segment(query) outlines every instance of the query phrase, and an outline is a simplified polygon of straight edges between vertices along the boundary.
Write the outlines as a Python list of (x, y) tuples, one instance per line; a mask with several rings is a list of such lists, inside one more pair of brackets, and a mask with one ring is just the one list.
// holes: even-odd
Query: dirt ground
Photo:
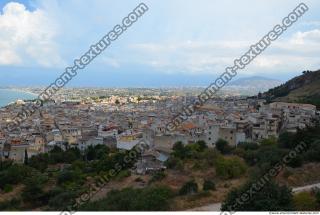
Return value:
[(0, 202), (1, 202), (13, 199), (15, 197), (20, 196), (20, 194), (22, 190), (24, 187), (24, 185), (20, 184), (21, 185), (17, 185), (13, 186), (13, 190), (10, 192), (6, 193), (2, 191), (0, 191)]
[(290, 168), (288, 167), (279, 174), (277, 178), (277, 181), (288, 186), (293, 187), (297, 187), (306, 185), (319, 182), (320, 180), (320, 163), (309, 163), (297, 168)]

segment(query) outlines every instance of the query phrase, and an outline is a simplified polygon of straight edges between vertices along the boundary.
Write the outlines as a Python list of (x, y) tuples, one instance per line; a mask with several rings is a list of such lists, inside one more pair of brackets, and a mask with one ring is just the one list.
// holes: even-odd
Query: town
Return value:
[(122, 150), (129, 150), (139, 144), (144, 143), (149, 147), (143, 152), (141, 161), (137, 163), (136, 173), (143, 174), (165, 168), (163, 163), (172, 151), (172, 148), (176, 142), (181, 142), (185, 145), (205, 140), (209, 148), (214, 148), (216, 143), (220, 139), (227, 141), (229, 145), (235, 147), (244, 142), (252, 142), (256, 143), (261, 140), (279, 136), (280, 133), (285, 131), (294, 133), (299, 129), (303, 129), (309, 126), (314, 126), (315, 121), (320, 117), (315, 105), (294, 103), (276, 102), (268, 103), (263, 99), (252, 97), (218, 97), (197, 108), (194, 114), (187, 119), (180, 127), (173, 131), (168, 131), (165, 126), (174, 116), (178, 114), (182, 107), (195, 99), (195, 96), (189, 94), (184, 96), (178, 95), (152, 96), (125, 96), (114, 95), (92, 99), (88, 97), (84, 99), (58, 99), (45, 102), (41, 108), (12, 131), (6, 131), (5, 126), (26, 106), (31, 105), (33, 101), (18, 101), (0, 109), (0, 157), (2, 161), (8, 159), (18, 163), (24, 163), (25, 159), (52, 150), (55, 146), (65, 150), (69, 148), (76, 148), (83, 152), (90, 146), (104, 145), (110, 148), (116, 148)]

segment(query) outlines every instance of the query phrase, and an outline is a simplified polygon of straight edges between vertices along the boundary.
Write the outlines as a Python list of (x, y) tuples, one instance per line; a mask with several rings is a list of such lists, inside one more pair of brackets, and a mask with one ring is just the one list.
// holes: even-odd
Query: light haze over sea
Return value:
[(0, 89), (0, 107), (3, 107), (7, 105), (12, 102), (16, 102), (15, 101), (20, 99), (23, 100), (34, 99), (36, 96), (33, 94), (26, 92), (10, 89)]

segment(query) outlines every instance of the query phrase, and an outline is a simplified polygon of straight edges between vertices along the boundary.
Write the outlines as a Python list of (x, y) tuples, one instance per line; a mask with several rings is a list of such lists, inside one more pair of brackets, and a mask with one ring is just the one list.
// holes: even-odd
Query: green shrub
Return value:
[[(257, 180), (252, 180), (254, 181), (250, 181), (238, 188), (234, 189), (228, 193), (227, 197), (222, 204), (221, 210), (224, 211), (289, 211), (293, 210), (292, 199), (292, 192), (288, 187), (284, 186), (280, 186), (273, 181), (267, 181), (261, 189), (257, 193), (256, 190), (252, 188), (257, 186)], [(251, 194), (252, 190), (254, 192)]]
[(20, 210), (20, 206), (21, 202), (20, 199), (13, 198), (13, 199), (5, 201), (1, 201), (0, 204), (0, 211), (15, 211)]
[(232, 148), (227, 141), (226, 141), (222, 139), (218, 139), (216, 143), (215, 142), (216, 149), (220, 151), (223, 154), (227, 154), (231, 152)]
[(20, 183), (21, 182), (27, 177), (29, 176), (31, 172), (30, 167), (29, 167), (22, 165), (17, 164), (13, 164), (3, 171), (0, 172), (0, 188), (4, 188), (5, 184), (6, 185), (12, 184), (11, 185)]
[(183, 163), (181, 159), (174, 157), (170, 156), (172, 157), (169, 157), (169, 159), (165, 161), (164, 165), (165, 163), (165, 166), (169, 169), (179, 169), (179, 170), (183, 169)]
[(74, 201), (75, 203), (76, 193), (69, 190), (67, 191), (56, 189), (54, 190), (50, 191), (50, 199), (48, 203), (50, 209), (55, 210), (64, 210), (69, 206), (73, 205)]
[(213, 181), (209, 180), (205, 180), (203, 184), (203, 190), (207, 191), (208, 190), (215, 190), (216, 188), (215, 187), (215, 183)]
[(7, 183), (4, 187), (4, 189), (3, 189), (5, 193), (11, 192), (13, 190), (13, 186), (8, 184)]
[(317, 205), (316, 198), (309, 193), (307, 192), (300, 192), (302, 193), (298, 193), (293, 196), (293, 201), (295, 209), (299, 211), (309, 211), (316, 210)]
[(66, 170), (66, 169), (59, 173), (57, 180), (57, 182), (59, 185), (69, 182), (78, 182), (82, 180), (83, 178), (80, 171), (72, 170)]
[(166, 176), (166, 175), (163, 171), (159, 171), (155, 173), (152, 175), (152, 177), (149, 182), (150, 183), (157, 181), (159, 181), (163, 180)]
[(193, 194), (198, 192), (198, 186), (196, 182), (192, 180), (187, 182), (180, 188), (179, 193), (180, 195), (184, 195)]
[(131, 174), (130, 170), (123, 170), (119, 172), (115, 177), (117, 180), (121, 180), (125, 178), (130, 176)]
[(246, 172), (247, 168), (244, 162), (240, 159), (236, 157), (228, 158), (222, 158), (224, 157), (220, 158), (216, 161), (216, 172), (219, 177), (226, 179), (230, 179), (235, 178), (240, 176)]
[(127, 188), (120, 190), (113, 190), (108, 193), (106, 197), (98, 201), (92, 202), (85, 204), (81, 207), (81, 210), (90, 211), (165, 211), (170, 209), (170, 203), (173, 193), (170, 188), (163, 186), (159, 186), (155, 187), (149, 187), (141, 189)]

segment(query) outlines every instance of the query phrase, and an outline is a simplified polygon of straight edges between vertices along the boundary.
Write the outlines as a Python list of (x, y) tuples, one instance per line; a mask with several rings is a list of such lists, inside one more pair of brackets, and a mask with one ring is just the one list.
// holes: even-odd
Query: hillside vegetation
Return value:
[(296, 77), (277, 87), (271, 89), (261, 95), (265, 99), (270, 102), (275, 101), (291, 102), (300, 103), (307, 103), (315, 105), (320, 109), (320, 70), (315, 71), (304, 71), (302, 75)]

